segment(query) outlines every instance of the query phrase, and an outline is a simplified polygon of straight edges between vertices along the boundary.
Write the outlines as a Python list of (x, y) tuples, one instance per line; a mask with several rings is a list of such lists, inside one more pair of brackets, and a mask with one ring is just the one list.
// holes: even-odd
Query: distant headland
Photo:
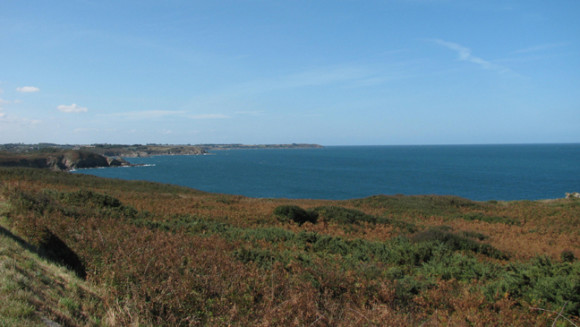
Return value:
[(266, 144), (256, 145), (234, 144), (210, 144), (188, 145), (150, 144), (143, 145), (139, 144), (128, 145), (116, 144), (66, 145), (50, 143), (28, 144), (12, 143), (0, 145), (0, 166), (43, 168), (60, 171), (67, 171), (76, 169), (127, 166), (132, 165), (122, 158), (158, 156), (163, 155), (202, 155), (214, 150), (249, 149), (281, 149), (304, 148), (322, 148), (322, 145), (301, 143), (283, 144)]

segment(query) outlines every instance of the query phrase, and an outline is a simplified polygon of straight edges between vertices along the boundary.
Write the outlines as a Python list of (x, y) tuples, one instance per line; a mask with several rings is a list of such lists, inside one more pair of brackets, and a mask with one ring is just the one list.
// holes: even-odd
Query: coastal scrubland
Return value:
[(29, 168), (0, 168), (0, 325), (42, 326), (55, 322), (63, 326), (501, 326), (580, 325), (580, 199), (561, 199), (540, 201), (478, 202), (452, 196), (418, 195), (382, 195), (345, 201), (262, 199), (203, 192), (183, 187), (139, 181), (124, 181)]

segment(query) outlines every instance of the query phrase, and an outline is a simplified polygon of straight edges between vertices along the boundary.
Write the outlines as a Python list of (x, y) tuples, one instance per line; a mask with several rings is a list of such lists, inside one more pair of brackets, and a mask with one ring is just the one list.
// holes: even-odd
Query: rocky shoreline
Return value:
[(77, 169), (90, 168), (112, 167), (131, 166), (131, 164), (122, 158), (107, 157), (102, 155), (86, 151), (78, 150), (71, 150), (62, 152), (48, 153), (39, 153), (27, 155), (4, 154), (0, 155), (0, 166), (13, 167), (22, 167), (48, 169), (56, 171), (68, 171)]
[(117, 145), (105, 144), (83, 145), (62, 145), (46, 143), (32, 145), (22, 144), (6, 144), (0, 145), (0, 166), (13, 167), (24, 167), (48, 169), (58, 171), (69, 171), (78, 169), (135, 166), (122, 158), (130, 158), (166, 155), (206, 155), (211, 150), (252, 149), (281, 149), (304, 148), (323, 148), (316, 144), (279, 144), (257, 145), (229, 144), (178, 145), (161, 145), (157, 144), (139, 145)]

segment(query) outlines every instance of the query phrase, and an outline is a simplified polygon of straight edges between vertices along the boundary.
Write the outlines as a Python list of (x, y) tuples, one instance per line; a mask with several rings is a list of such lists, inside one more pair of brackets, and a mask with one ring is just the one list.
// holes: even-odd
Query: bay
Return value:
[(432, 146), (330, 146), (320, 149), (243, 149), (214, 151), (210, 155), (194, 156), (162, 156), (142, 158), (125, 158), (132, 163), (146, 165), (135, 167), (78, 170), (77, 173), (130, 180), (145, 180), (180, 185), (211, 192), (242, 195), (261, 198), (343, 199), (359, 198), (379, 194), (400, 194), (413, 195), (422, 194), (455, 195), (475, 200), (532, 200), (564, 197), (565, 192), (580, 192), (580, 144), (538, 144), (534, 145), (454, 145)]

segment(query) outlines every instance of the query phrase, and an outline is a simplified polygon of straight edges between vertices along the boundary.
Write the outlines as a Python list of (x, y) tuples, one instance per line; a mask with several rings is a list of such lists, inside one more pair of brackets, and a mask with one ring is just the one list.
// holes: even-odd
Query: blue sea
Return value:
[(126, 158), (132, 163), (145, 165), (134, 167), (78, 170), (77, 173), (129, 180), (144, 180), (181, 185), (205, 191), (263, 198), (340, 199), (360, 198), (380, 194), (392, 195), (397, 194), (415, 195), (422, 194), (455, 195), (474, 200), (529, 200), (563, 198), (566, 192), (580, 192), (580, 144), (543, 144), (539, 145), (456, 145), (434, 146), (330, 146), (320, 149), (252, 149), (215, 151), (208, 155), (192, 156), (161, 156), (142, 158)]

